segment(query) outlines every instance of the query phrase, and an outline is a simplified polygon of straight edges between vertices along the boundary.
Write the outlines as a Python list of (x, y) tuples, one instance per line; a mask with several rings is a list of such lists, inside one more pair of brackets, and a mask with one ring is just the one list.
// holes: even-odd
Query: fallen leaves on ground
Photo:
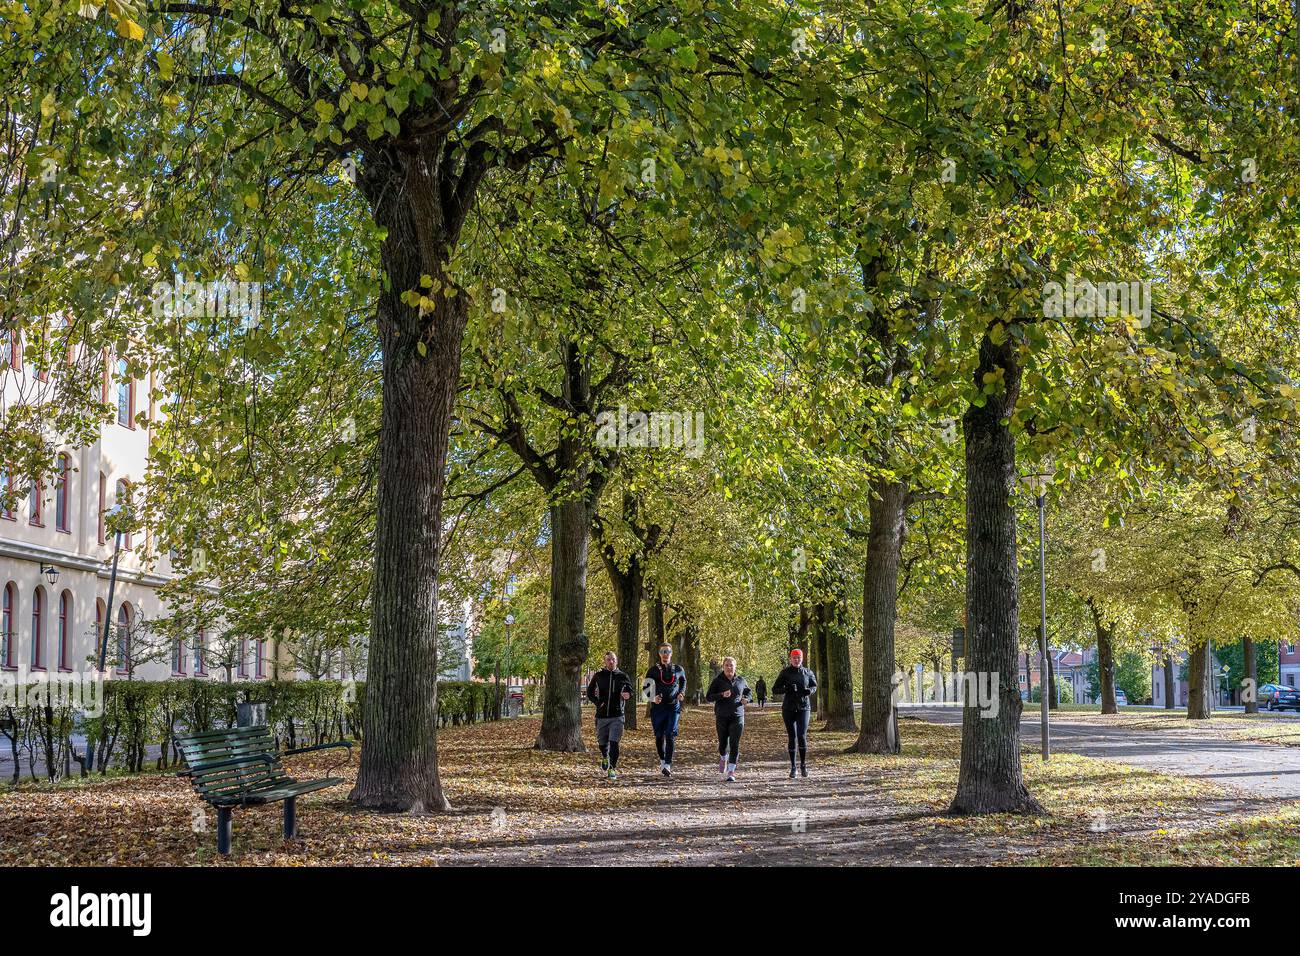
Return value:
[(902, 724), (904, 751), (899, 757), (849, 754), (853, 733), (811, 732), (810, 778), (788, 779), (785, 732), (777, 711), (751, 712), (742, 741), (739, 780), (727, 785), (719, 776), (712, 713), (692, 707), (683, 720), (672, 777), (661, 776), (648, 727), (625, 733), (619, 780), (610, 782), (599, 771), (590, 716), (583, 714), (589, 752), (563, 754), (532, 749), (539, 723), (535, 717), (446, 729), (439, 734), (441, 776), (454, 811), (426, 816), (355, 811), (345, 801), (357, 770), (330, 751), (290, 758), (289, 771), (298, 777), (341, 776), (348, 783), (299, 799), (300, 840), (288, 844), (280, 837), (281, 805), (235, 810), (233, 853), (226, 861), (215, 856), (214, 813), (171, 773), (0, 789), (0, 865), (250, 865), (649, 864), (904, 864), (1015, 863), (1051, 858), (1064, 847), (1102, 849), (1154, 834), (1191, 832), (1261, 806), (1215, 786), (1076, 755), (1058, 753), (1047, 766), (1025, 754), (1025, 781), (1047, 810), (1044, 816), (949, 817), (944, 814), (957, 780), (960, 729), (905, 719)]

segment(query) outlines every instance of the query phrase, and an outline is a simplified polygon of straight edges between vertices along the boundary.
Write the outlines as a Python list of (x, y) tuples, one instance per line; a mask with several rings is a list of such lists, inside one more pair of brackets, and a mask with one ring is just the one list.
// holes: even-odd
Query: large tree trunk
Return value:
[(859, 736), (852, 749), (857, 752), (879, 754), (898, 753), (900, 747), (893, 697), (893, 677), (896, 669), (894, 640), (897, 611), (898, 568), (905, 532), (907, 488), (903, 483), (881, 481), (874, 483), (869, 508), (870, 521), (863, 584), (863, 698)]
[(678, 620), (679, 624), (674, 638), (674, 658), (684, 669), (686, 681), (685, 703), (699, 703), (706, 689), (702, 684), (699, 631), (698, 626), (694, 619), (679, 612)]
[(1094, 601), (1090, 598), (1086, 601), (1093, 618), (1097, 644), (1097, 655), (1101, 700), (1101, 714), (1117, 714), (1117, 705), (1115, 695), (1115, 666), (1112, 641), (1115, 625), (1105, 623)]
[(1245, 713), (1251, 714), (1258, 713), (1257, 688), (1257, 667), (1256, 650), (1254, 641), (1248, 637), (1243, 639), (1243, 649), (1245, 678), (1250, 682), (1246, 685), (1252, 690), (1244, 704)]
[(1194, 648), (1189, 656), (1187, 668), (1188, 672), (1188, 692), (1187, 715), (1188, 719), (1209, 719), (1213, 714), (1212, 686), (1209, 670), (1211, 656), (1209, 650), (1208, 641), (1204, 641)]
[(1176, 707), (1176, 703), (1175, 699), (1176, 693), (1172, 656), (1166, 654), (1164, 662), (1165, 709), (1172, 709)]
[[(586, 501), (581, 496), (572, 496), (553, 505), (550, 510), (551, 540), (551, 575), (547, 678), (542, 721), (535, 747), (539, 749), (569, 752), (586, 750), (581, 733), (581, 702), (579, 686), (589, 650), (585, 626), (586, 582), (591, 513)], [(572, 482), (580, 488), (585, 487), (585, 474), (579, 471)]]
[(468, 297), (464, 291), (451, 298), (437, 294), (434, 314), (425, 316), (399, 300), (403, 291), (419, 288), (422, 274), (446, 281), (442, 270), (450, 239), (443, 234), (434, 174), (417, 158), (408, 158), (400, 172), (378, 160), (361, 184), (378, 222), (388, 229), (380, 250), (387, 281), (378, 301), (378, 331), (383, 353), (372, 614), (363, 715), (363, 740), (357, 782), (348, 799), (365, 808), (414, 812), (447, 810), (439, 778), (436, 746), (438, 565), (440, 553), (441, 509), (450, 425), (460, 366), (460, 345), (467, 317)]
[(823, 716), (826, 722), (824, 729), (830, 731), (857, 731), (854, 715), (853, 684), (849, 646), (849, 625), (844, 596), (841, 590), (834, 602), (826, 604), (825, 640), (827, 681), (826, 685), (828, 693), (824, 703)]
[(814, 605), (812, 613), (812, 629), (809, 642), (813, 659), (808, 663), (818, 682), (819, 690), (812, 698), (812, 712), (819, 716), (823, 715), (831, 692), (829, 686), (829, 674), (826, 664), (827, 656), (827, 621), (831, 609), (828, 601), (819, 601)]
[[(640, 686), (638, 664), (640, 619), (643, 588), (643, 574), (639, 554), (631, 554), (627, 570), (620, 569), (613, 557), (606, 550), (602, 552), (616, 600), (617, 610), (617, 651), (620, 668), (629, 675), (635, 689)], [(631, 705), (625, 708), (625, 729), (636, 729), (637, 723), (636, 701), (631, 701)]]
[(1001, 346), (994, 344), (986, 332), (980, 348), (980, 361), (973, 379), (979, 386), (987, 375), (1002, 374), (1003, 392), (989, 395), (983, 407), (971, 406), (964, 415), (966, 474), (967, 635), (968, 671), (997, 678), (996, 712), (989, 715), (968, 703), (963, 709), (962, 745), (959, 778), (951, 813), (1041, 812), (1041, 807), (1025, 787), (1021, 770), (1019, 729), (1022, 706), (1018, 690), (1016, 662), (1019, 648), (1019, 597), (1015, 513), (1010, 500), (1016, 479), (1015, 441), (1008, 424), (1018, 397), (1021, 375), (1014, 337), (1006, 336)]

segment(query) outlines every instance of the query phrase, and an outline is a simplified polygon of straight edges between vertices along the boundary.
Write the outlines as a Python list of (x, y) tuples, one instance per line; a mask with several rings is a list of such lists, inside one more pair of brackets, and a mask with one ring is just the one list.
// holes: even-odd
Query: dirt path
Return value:
[[(1228, 786), (1258, 797), (1273, 799), (1300, 799), (1300, 748), (1243, 740), (1231, 740), (1198, 734), (1191, 730), (1142, 730), (1126, 728), (1120, 723), (1091, 722), (1065, 714), (1050, 717), (1051, 749), (1125, 763), (1155, 771)], [(948, 708), (909, 708), (907, 712), (938, 724), (961, 724), (961, 711)], [(1038, 754), (1041, 735), (1038, 711), (1023, 713), (1020, 727), (1022, 738)]]

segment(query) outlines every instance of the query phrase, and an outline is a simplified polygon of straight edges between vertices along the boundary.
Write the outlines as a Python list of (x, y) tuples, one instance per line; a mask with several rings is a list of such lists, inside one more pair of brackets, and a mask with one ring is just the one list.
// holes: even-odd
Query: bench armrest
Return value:
[[(206, 771), (247, 763), (254, 760), (260, 760), (270, 766), (274, 765), (275, 759), (272, 755), (264, 753), (254, 753), (242, 757), (234, 758), (203, 765), (199, 770)], [(188, 768), (175, 774), (179, 777), (191, 776), (196, 768)]]
[(313, 746), (293, 749), (282, 752), (281, 756), (287, 756), (333, 748), (346, 747), (350, 750), (354, 742), (348, 740), (337, 741)]

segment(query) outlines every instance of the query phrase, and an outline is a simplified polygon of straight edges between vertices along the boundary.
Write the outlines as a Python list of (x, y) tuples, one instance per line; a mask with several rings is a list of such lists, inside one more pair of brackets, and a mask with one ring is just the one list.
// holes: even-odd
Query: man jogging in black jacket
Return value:
[(616, 768), (619, 755), (619, 744), (624, 730), (625, 702), (631, 698), (633, 687), (627, 675), (617, 668), (617, 657), (612, 651), (604, 654), (604, 667), (593, 675), (587, 687), (587, 698), (596, 706), (596, 725), (597, 739), (602, 755), (602, 770), (606, 770), (608, 779), (617, 780)]
[(797, 745), (799, 760), (799, 766), (802, 776), (807, 777), (806, 761), (807, 733), (810, 717), (810, 698), (818, 685), (812, 671), (803, 666), (803, 652), (797, 648), (790, 652), (789, 665), (780, 672), (772, 687), (772, 694), (783, 694), (782, 715), (787, 729), (790, 766), (789, 778), (795, 778), (795, 754)]
[(738, 759), (739, 743), (744, 725), (744, 704), (752, 698), (752, 693), (744, 678), (736, 674), (736, 663), (733, 657), (724, 657), (722, 664), (722, 670), (711, 682), (706, 695), (706, 701), (713, 702), (715, 707), (715, 720), (719, 744), (720, 763), (719, 768), (727, 782), (734, 782)]
[(686, 676), (683, 668), (671, 662), (672, 648), (666, 642), (658, 648), (659, 663), (651, 667), (645, 677), (652, 683), (649, 690), (651, 701), (650, 714), (662, 771), (665, 776), (671, 775), (671, 766), (680, 715), (680, 710), (686, 688)]

